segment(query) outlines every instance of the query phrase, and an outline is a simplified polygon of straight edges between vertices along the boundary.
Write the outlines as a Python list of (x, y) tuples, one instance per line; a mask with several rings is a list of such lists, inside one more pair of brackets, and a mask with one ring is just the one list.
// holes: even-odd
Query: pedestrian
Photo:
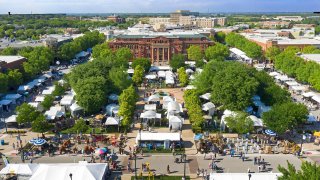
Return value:
[(129, 150), (131, 153), (132, 149), (131, 146), (129, 146)]
[(264, 157), (262, 160), (262, 163), (264, 163), (265, 159), (264, 161)]
[(129, 161), (127, 165), (127, 169), (130, 173), (131, 171), (131, 166)]
[(204, 159), (203, 157), (204, 161), (206, 157), (206, 153), (204, 153)]
[(257, 161), (256, 157), (254, 157), (254, 165), (256, 165), (256, 161)]
[(204, 177), (205, 180), (207, 179), (207, 174), (208, 176), (207, 171), (208, 170), (205, 170)]
[(202, 178), (204, 179), (204, 169), (201, 170), (202, 174)]
[(197, 173), (197, 177), (199, 177), (201, 172), (200, 171), (199, 167), (198, 166)]
[(15, 143), (13, 143), (12, 146), (15, 151), (16, 146), (15, 148)]
[(242, 160), (244, 163), (245, 158), (246, 157), (242, 156)]
[(258, 157), (257, 161), (258, 159), (258, 165), (260, 165), (260, 159)]
[(248, 168), (247, 172), (250, 173), (250, 168)]
[(214, 157), (216, 159), (217, 154), (215, 152)]
[(31, 157), (30, 160), (30, 164), (34, 163), (33, 162), (33, 157)]
[(171, 166), (167, 165), (167, 173), (170, 174), (170, 167)]
[(261, 166), (259, 164), (258, 166), (258, 172), (262, 171), (261, 170)]

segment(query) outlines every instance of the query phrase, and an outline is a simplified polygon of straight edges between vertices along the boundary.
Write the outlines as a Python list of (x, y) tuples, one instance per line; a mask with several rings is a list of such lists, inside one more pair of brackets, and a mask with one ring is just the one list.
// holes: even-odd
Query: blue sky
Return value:
[(193, 11), (206, 12), (303, 12), (320, 11), (320, 0), (0, 0), (0, 14), (3, 14), (9, 11), (13, 13), (31, 13), (29, 12), (38, 13), (119, 13), (138, 12), (136, 13), (144, 12), (148, 13), (157, 12), (170, 12), (179, 9), (188, 9)]

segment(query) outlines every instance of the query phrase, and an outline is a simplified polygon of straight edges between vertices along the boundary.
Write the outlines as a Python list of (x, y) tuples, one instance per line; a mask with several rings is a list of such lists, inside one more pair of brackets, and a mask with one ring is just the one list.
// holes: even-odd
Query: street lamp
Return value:
[(141, 147), (141, 130), (142, 132), (141, 126), (139, 130), (140, 139), (139, 143), (139, 147)]
[(137, 174), (136, 161), (136, 153), (134, 151), (133, 154), (135, 161), (135, 180), (137, 180)]
[(183, 180), (187, 179), (186, 178), (186, 154), (185, 153), (181, 155), (183, 160), (184, 166), (184, 173)]

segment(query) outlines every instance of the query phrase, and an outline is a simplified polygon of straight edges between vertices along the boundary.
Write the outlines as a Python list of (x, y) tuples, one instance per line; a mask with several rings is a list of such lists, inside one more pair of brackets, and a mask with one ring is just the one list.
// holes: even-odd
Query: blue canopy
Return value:
[(194, 136), (194, 140), (200, 140), (203, 136), (203, 134), (197, 134)]
[(269, 129), (265, 130), (265, 133), (268, 135), (272, 136), (276, 136), (276, 133)]

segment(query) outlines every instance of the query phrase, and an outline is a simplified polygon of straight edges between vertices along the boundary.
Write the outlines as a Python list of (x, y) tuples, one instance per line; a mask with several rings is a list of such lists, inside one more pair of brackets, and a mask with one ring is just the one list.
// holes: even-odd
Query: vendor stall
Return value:
[(147, 143), (155, 143), (157, 147), (164, 147), (162, 148), (167, 149), (169, 148), (171, 143), (174, 142), (179, 142), (181, 141), (181, 137), (180, 133), (147, 133), (143, 132), (137, 134), (136, 141), (137, 144), (141, 144), (142, 147), (146, 146)]

